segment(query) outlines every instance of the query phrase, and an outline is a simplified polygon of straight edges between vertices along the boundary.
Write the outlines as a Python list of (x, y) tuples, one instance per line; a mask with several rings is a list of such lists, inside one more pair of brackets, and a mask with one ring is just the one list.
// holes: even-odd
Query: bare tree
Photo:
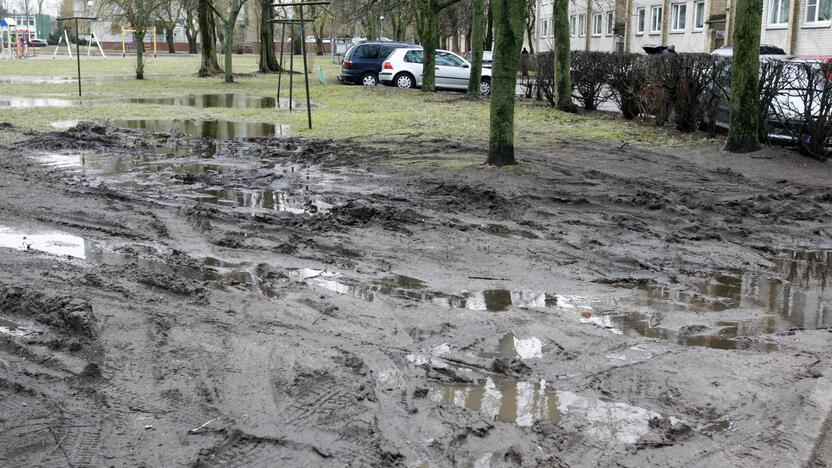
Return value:
[(201, 65), (197, 76), (205, 77), (223, 73), (218, 63), (216, 54), (217, 32), (213, 10), (210, 3), (211, 0), (198, 0), (197, 12), (200, 38), (201, 53)]
[(136, 54), (137, 58), (136, 67), (136, 79), (144, 79), (144, 38), (152, 19), (153, 12), (158, 11), (167, 0), (105, 0), (99, 5), (99, 10), (109, 10), (108, 16), (115, 18), (115, 23), (119, 23), (129, 25), (131, 29), (134, 29), (134, 35), (136, 43)]
[(225, 61), (224, 65), (225, 73), (225, 82), (229, 83), (233, 82), (233, 70), (232, 66), (235, 28), (238, 16), (247, 0), (228, 0), (224, 13), (221, 12), (222, 7), (216, 4), (217, 0), (215, 0), (209, 3), (216, 16), (223, 25), (224, 35), (224, 49)]
[(174, 54), (176, 53), (174, 36), (175, 29), (182, 16), (183, 6), (181, 2), (175, 0), (171, 0), (162, 4), (160, 8), (155, 12), (157, 21), (165, 33), (165, 38), (169, 53)]
[(184, 16), (184, 30), (188, 44), (188, 54), (198, 54), (197, 43), (197, 36), (198, 32), (197, 21), (198, 0), (182, 0)]

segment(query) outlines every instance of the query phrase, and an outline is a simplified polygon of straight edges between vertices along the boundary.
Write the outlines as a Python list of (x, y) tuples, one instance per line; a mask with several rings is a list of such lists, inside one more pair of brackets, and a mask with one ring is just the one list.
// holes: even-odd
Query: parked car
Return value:
[(33, 47), (39, 48), (43, 47), (47, 47), (48, 44), (46, 40), (40, 39), (32, 39), (30, 42), (30, 46)]
[[(776, 46), (764, 44), (760, 46), (760, 56), (787, 56), (788, 54), (781, 48)], [(720, 48), (713, 51), (711, 55), (716, 55), (728, 57), (733, 57), (733, 46), (724, 46)]]
[[(382, 70), (379, 76), (382, 84), (404, 88), (420, 87), (422, 83), (423, 69), (423, 49), (406, 48), (408, 49), (397, 49), (391, 53), (383, 63)], [(452, 52), (443, 50), (436, 50), (435, 83), (437, 88), (467, 90), (471, 69), (471, 64), (460, 56)], [(480, 94), (488, 96), (491, 91), (491, 69), (483, 66), (480, 84)]]
[[(490, 68), (492, 67), (493, 60), (492, 55), (492, 51), (483, 51), (482, 64), (483, 67)], [(468, 63), (472, 62), (472, 52), (468, 51), (463, 57)]]
[(420, 47), (413, 44), (376, 41), (369, 41), (354, 45), (347, 52), (342, 63), (341, 72), (337, 79), (343, 83), (361, 84), (367, 86), (374, 86), (378, 84), (382, 64), (387, 56), (396, 49), (403, 48), (415, 48)]

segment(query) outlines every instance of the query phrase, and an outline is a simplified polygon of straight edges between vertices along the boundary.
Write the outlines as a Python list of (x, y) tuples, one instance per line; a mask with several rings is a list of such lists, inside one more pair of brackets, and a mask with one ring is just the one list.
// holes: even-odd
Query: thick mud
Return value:
[(832, 449), (832, 265), (830, 168), (822, 163), (774, 153), (762, 159), (726, 155), (705, 143), (700, 150), (673, 154), (655, 149), (566, 142), (550, 151), (519, 151), (521, 166), (499, 170), (463, 162), (486, 157), (482, 148), (449, 141), (406, 140), (390, 150), (350, 143), (189, 131), (184, 122), (145, 129), (83, 123), (61, 132), (22, 134), (24, 142), (0, 149), (0, 461), (1, 466), (750, 466), (829, 466)]

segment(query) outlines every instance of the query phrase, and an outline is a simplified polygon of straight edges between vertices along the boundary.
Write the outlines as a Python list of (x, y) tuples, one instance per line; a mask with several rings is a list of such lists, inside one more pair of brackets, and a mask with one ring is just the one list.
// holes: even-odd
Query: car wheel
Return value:
[(363, 75), (361, 79), (361, 84), (364, 86), (375, 86), (378, 84), (378, 80), (376, 76), (375, 75), (371, 73), (366, 73), (368, 74)]
[(480, 80), (480, 94), (484, 96), (489, 96), (491, 92), (491, 86), (490, 79), (484, 78)]
[(401, 73), (395, 76), (394, 83), (398, 88), (407, 89), (413, 88), (415, 85), (415, 81), (413, 77), (408, 73)]

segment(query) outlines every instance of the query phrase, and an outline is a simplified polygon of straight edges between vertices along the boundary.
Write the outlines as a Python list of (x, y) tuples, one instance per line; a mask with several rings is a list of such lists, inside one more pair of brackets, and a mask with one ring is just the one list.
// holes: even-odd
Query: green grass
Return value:
[[(326, 72), (330, 84), (323, 86), (317, 83), (317, 74), (311, 75), (311, 99), (322, 107), (313, 110), (314, 130), (306, 129), (306, 112), (271, 109), (255, 109), (197, 108), (117, 103), (85, 104), (81, 106), (0, 110), (0, 120), (28, 129), (49, 130), (51, 122), (61, 120), (108, 120), (126, 118), (169, 119), (174, 118), (222, 119), (288, 124), (293, 135), (323, 138), (369, 140), (393, 145), (405, 137), (456, 139), (486, 145), (489, 125), (488, 101), (471, 102), (464, 100), (462, 93), (423, 93), (417, 90), (401, 90), (381, 86), (373, 88), (339, 85), (336, 80), (339, 68), (326, 57), (312, 57), (312, 69), (321, 66)], [(223, 83), (222, 77), (196, 78), (199, 57), (181, 55), (150, 58), (146, 65), (147, 80), (128, 79), (95, 83), (84, 81), (85, 99), (90, 102), (115, 98), (176, 96), (186, 94), (229, 92), (273, 96), (277, 88), (277, 75), (256, 75), (257, 56), (234, 56), (235, 73), (242, 73), (234, 84)], [(544, 149), (562, 140), (584, 140), (614, 144), (679, 145), (690, 141), (674, 133), (604, 115), (575, 115), (562, 113), (534, 102), (518, 102), (516, 116), (516, 144), (520, 147)], [(65, 56), (54, 60), (0, 61), (0, 76), (75, 76), (75, 61)], [(77, 96), (77, 84), (0, 84), (0, 96), (61, 97), (72, 98)], [(82, 76), (134, 76), (135, 57), (82, 60)], [(295, 75), (295, 99), (303, 99), (303, 82), (300, 75)], [(450, 166), (462, 168), (475, 161), (470, 158), (458, 161), (446, 161)], [(300, 57), (295, 57), (295, 68), (301, 67)], [(288, 88), (284, 87), (282, 96), (288, 96)]]

